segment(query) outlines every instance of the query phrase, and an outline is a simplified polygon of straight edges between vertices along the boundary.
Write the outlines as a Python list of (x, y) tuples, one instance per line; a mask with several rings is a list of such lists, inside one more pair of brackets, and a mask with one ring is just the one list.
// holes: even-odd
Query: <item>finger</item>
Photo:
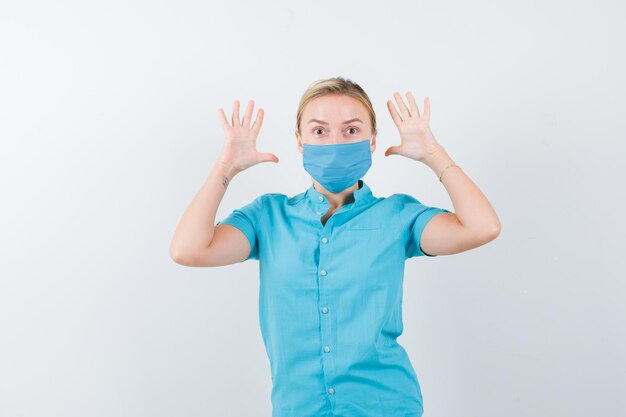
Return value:
[(420, 116), (419, 110), (412, 92), (411, 93), (410, 91), (406, 93), (410, 105), (411, 113), (412, 115), (416, 115), (417, 117), (421, 117)]
[(397, 104), (400, 109), (403, 119), (407, 119), (407, 118), (411, 117), (411, 115), (402, 98), (399, 92), (395, 92), (394, 94)]
[(249, 99), (246, 109), (243, 119), (242, 124), (242, 126), (247, 127), (249, 127), (253, 109), (254, 105), (254, 101)]
[(259, 152), (258, 154), (259, 158), (259, 162), (273, 162), (278, 163), (279, 161), (278, 157), (271, 153), (261, 153)]
[(400, 126), (402, 122), (401, 116), (398, 113), (392, 101), (388, 99), (387, 104), (387, 106), (391, 115), (392, 119), (396, 125), (396, 126)]
[(253, 124), (251, 129), (258, 135), (258, 133), (262, 125), (264, 113), (264, 111), (261, 107), (257, 112), (257, 116), (254, 123)]
[(426, 120), (430, 120), (430, 100), (428, 96), (426, 96), (424, 100), (424, 117)]
[(384, 155), (387, 156), (394, 154), (399, 154), (400, 148), (400, 146), (393, 146), (391, 147), (390, 147), (386, 150)]
[(240, 125), (239, 112), (239, 101), (237, 100), (235, 100), (233, 106), (232, 123), (233, 127), (238, 126)]
[(218, 111), (218, 115), (222, 124), (222, 126), (225, 130), (226, 129), (231, 126), (230, 125), (228, 121), (222, 108), (219, 108)]

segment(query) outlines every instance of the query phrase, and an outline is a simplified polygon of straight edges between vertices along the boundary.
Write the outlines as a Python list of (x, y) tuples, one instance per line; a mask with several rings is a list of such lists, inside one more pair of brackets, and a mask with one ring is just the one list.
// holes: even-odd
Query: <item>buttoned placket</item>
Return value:
[[(322, 360), (324, 373), (324, 380), (331, 403), (334, 403), (334, 397), (335, 389), (333, 385), (334, 369), (334, 362), (330, 354), (332, 342), (332, 325), (333, 321), (331, 315), (333, 313), (329, 307), (328, 281), (331, 277), (325, 266), (326, 263), (329, 258), (330, 240), (330, 231), (332, 227), (333, 220), (331, 216), (323, 226), (320, 221), (321, 231), (319, 237), (319, 261), (318, 268), (319, 274), (318, 278), (319, 304), (319, 308), (321, 312), (321, 317), (320, 338), (321, 342), (320, 351), (322, 356)], [(326, 199), (323, 195), (318, 195), (318, 199), (319, 203), (316, 208), (316, 213), (318, 216), (328, 211), (328, 203)]]
[[(338, 214), (342, 213), (352, 208), (354, 204), (349, 204), (343, 206), (332, 215), (334, 216), (329, 217), (324, 225), (320, 224), (321, 230), (319, 238), (319, 262), (318, 267), (319, 275), (318, 280), (319, 302), (319, 306), (321, 313), (321, 323), (320, 332), (322, 362), (324, 369), (324, 377), (328, 395), (331, 402), (334, 406), (334, 401), (335, 387), (333, 386), (334, 372), (335, 367), (332, 346), (333, 346), (332, 333), (333, 335), (332, 322), (336, 323), (332, 316), (333, 312), (329, 306), (329, 301), (331, 294), (328, 289), (331, 286), (328, 280), (332, 280), (332, 271), (327, 270), (326, 265), (332, 245), (331, 237), (334, 220)], [(318, 195), (318, 199), (319, 203), (316, 209), (316, 214), (326, 213), (328, 210), (328, 202), (324, 195)]]
[(330, 304), (333, 295), (328, 289), (331, 285), (329, 280), (333, 280), (332, 271), (327, 269), (327, 265), (332, 245), (332, 232), (334, 221), (340, 214), (353, 208), (357, 202), (361, 189), (355, 191), (354, 197), (355, 199), (354, 203), (348, 204), (343, 206), (327, 219), (324, 225), (321, 225), (320, 216), (328, 211), (329, 205), (325, 196), (311, 188), (311, 192), (317, 195), (317, 202), (314, 206), (316, 217), (320, 230), (318, 239), (319, 251), (318, 275), (317, 280), (318, 284), (320, 320), (321, 324), (320, 329), (320, 339), (321, 343), (320, 350), (322, 357), (324, 380), (326, 391), (332, 406), (334, 406), (335, 400), (334, 373), (335, 367), (332, 335), (333, 333), (332, 324), (337, 322), (332, 316), (335, 312)]

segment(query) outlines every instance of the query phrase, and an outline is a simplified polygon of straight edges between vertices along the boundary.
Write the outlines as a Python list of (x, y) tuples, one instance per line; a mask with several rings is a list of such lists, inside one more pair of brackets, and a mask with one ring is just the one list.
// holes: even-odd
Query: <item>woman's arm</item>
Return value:
[(222, 260), (222, 265), (239, 262), (246, 258), (250, 250), (248, 239), (236, 228), (229, 225), (220, 225), (214, 227), (217, 210), (230, 183), (239, 171), (216, 159), (208, 177), (190, 203), (179, 222), (170, 246), (170, 257), (178, 264), (189, 266), (214, 266)]
[(258, 152), (256, 148), (256, 140), (262, 124), (264, 112), (262, 108), (258, 111), (254, 124), (250, 126), (253, 111), (254, 101), (250, 99), (241, 123), (239, 116), (239, 101), (235, 100), (233, 107), (232, 126), (226, 118), (221, 107), (218, 111), (225, 134), (225, 138), (222, 150), (214, 164), (208, 177), (185, 211), (176, 229), (169, 249), (170, 257), (177, 263), (188, 266), (218, 266), (236, 263), (246, 260), (251, 251), (250, 242), (242, 231), (230, 224), (220, 224), (214, 227), (217, 210), (230, 183), (237, 174), (250, 167), (262, 162), (279, 162), (275, 154)]
[(428, 159), (421, 161), (433, 170), (448, 192), (454, 208), (454, 213), (442, 213), (435, 216), (427, 223), (423, 230), (420, 242), (423, 252), (434, 255), (442, 255), (458, 253), (472, 249), (485, 244), (494, 239), (499, 235), (501, 227), (500, 222), (493, 208), (486, 197), (478, 187), (464, 172), (460, 167), (451, 165), (456, 165), (443, 147), (439, 147)]
[(436, 140), (430, 128), (430, 98), (424, 97), (424, 114), (420, 115), (419, 109), (411, 92), (406, 92), (410, 107), (406, 106), (399, 92), (395, 92), (394, 97), (401, 112), (397, 111), (391, 100), (386, 101), (392, 119), (398, 128), (401, 141), (400, 145), (392, 146), (386, 150), (385, 156), (396, 154), (424, 163), (432, 169), (448, 191), (456, 213), (440, 213), (431, 218), (425, 226), (420, 239), (420, 245), (423, 252), (432, 255), (442, 255), (458, 253), (480, 246), (496, 238), (500, 232), (500, 222), (493, 208), (483, 193), (459, 167), (447, 167), (455, 163), (444, 149)]

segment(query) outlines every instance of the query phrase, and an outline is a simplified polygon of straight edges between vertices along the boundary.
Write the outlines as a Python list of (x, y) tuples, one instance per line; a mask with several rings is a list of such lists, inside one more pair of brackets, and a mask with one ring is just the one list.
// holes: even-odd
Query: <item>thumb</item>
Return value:
[(392, 154), (400, 154), (400, 146), (391, 146), (386, 150), (384, 155), (387, 156), (391, 155)]
[(279, 161), (278, 157), (271, 153), (259, 153), (259, 157), (260, 162), (273, 162), (278, 163)]

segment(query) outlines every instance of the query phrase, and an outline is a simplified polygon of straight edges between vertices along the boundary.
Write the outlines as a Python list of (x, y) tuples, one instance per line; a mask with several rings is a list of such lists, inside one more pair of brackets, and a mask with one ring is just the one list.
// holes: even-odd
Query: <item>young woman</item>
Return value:
[(312, 185), (304, 192), (291, 197), (278, 193), (262, 194), (214, 225), (216, 212), (224, 194), (235, 175), (261, 162), (279, 162), (274, 154), (257, 152), (256, 143), (263, 119), (263, 108), (251, 126), (254, 102), (249, 101), (242, 121), (239, 117), (239, 101), (234, 102), (232, 119), (229, 123), (222, 109), (218, 110), (226, 138), (211, 173), (186, 210), (176, 230), (170, 250), (173, 261), (186, 266), (221, 266), (253, 259), (259, 260), (260, 274), (259, 309), (261, 330), (271, 369), (273, 417), (312, 417), (335, 416), (358, 417), (420, 417), (424, 410), (419, 382), (406, 352), (396, 339), (402, 332), (402, 287), (405, 260), (412, 257), (454, 254), (483, 245), (499, 235), (500, 222), (488, 200), (435, 139), (429, 126), (430, 102), (426, 97), (422, 116), (411, 93), (407, 93), (408, 108), (399, 93), (394, 93), (399, 113), (390, 99), (386, 105), (399, 132), (401, 144), (387, 149), (384, 156), (400, 155), (428, 165), (449, 193), (455, 212), (425, 205), (408, 194), (397, 194), (377, 198), (362, 178), (371, 166), (371, 155), (376, 147), (376, 117), (368, 96), (358, 84), (338, 76), (312, 83), (301, 98), (297, 114), (295, 135), (305, 170), (312, 176)]

